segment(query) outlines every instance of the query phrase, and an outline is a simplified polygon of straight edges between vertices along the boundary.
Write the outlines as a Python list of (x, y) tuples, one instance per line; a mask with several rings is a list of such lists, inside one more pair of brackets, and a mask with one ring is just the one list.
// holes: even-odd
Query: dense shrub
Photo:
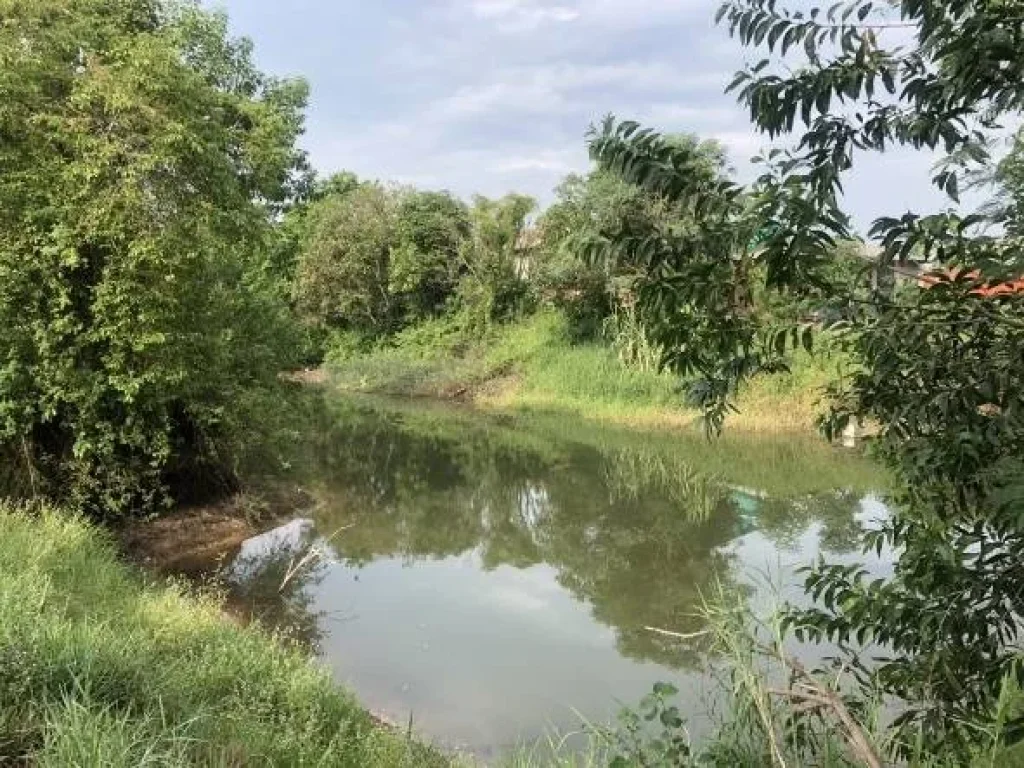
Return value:
[(35, 489), (66, 497), (78, 508), (116, 516), (164, 501), (168, 484), (188, 478), (190, 486), (231, 484), (232, 430), (243, 391), (272, 384), (291, 341), (285, 309), (260, 275), (272, 217), (300, 187), (304, 163), (293, 142), (301, 129), (305, 85), (267, 79), (252, 67), (249, 43), (228, 39), (225, 19), (189, 3), (169, 5), (153, 0), (31, 0), (0, 3), (0, 136), (0, 344), (0, 442), (27, 468)]
[(322, 328), (342, 328), (370, 336), (380, 336), (392, 330), (396, 317), (395, 301), (389, 286), (392, 256), (396, 235), (396, 202), (386, 189), (374, 184), (367, 184), (343, 195), (332, 195), (317, 203), (310, 214), (311, 222), (298, 263), (294, 292), (297, 307), (310, 326)]

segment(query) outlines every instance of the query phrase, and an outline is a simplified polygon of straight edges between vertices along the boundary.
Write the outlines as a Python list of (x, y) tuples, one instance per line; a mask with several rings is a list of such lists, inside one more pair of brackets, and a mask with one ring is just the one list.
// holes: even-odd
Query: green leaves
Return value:
[[(716, 16), (735, 38), (765, 55), (737, 74), (729, 86), (768, 138), (797, 133), (791, 149), (768, 154), (762, 175), (747, 188), (692, 172), (693, 155), (634, 123), (608, 120), (590, 136), (591, 154), (604, 168), (694, 214), (695, 224), (688, 231), (616, 232), (590, 243), (592, 258), (632, 259), (644, 269), (638, 283), (640, 316), (672, 369), (691, 379), (691, 393), (713, 428), (721, 426), (740, 381), (757, 373), (781, 368), (792, 348), (811, 349), (818, 322), (842, 329), (839, 339), (855, 363), (830, 393), (832, 408), (823, 425), (832, 437), (852, 421), (877, 425), (874, 449), (894, 470), (898, 490), (892, 516), (864, 540), (866, 548), (899, 553), (893, 579), (867, 583), (860, 567), (821, 564), (808, 574), (807, 586), (817, 606), (792, 613), (790, 625), (799, 637), (839, 642), (865, 685), (864, 696), (877, 692), (903, 701), (899, 732), (941, 754), (966, 755), (1014, 662), (1024, 605), (1019, 596), (1024, 579), (1024, 516), (1004, 468), (1024, 452), (1024, 357), (1024, 301), (1017, 282), (1024, 269), (1016, 203), (1016, 160), (1012, 155), (1000, 173), (1014, 191), (997, 206), (974, 214), (902, 212), (876, 220), (869, 235), (877, 243), (872, 290), (835, 280), (838, 245), (853, 238), (841, 206), (844, 178), (860, 154), (904, 146), (946, 153), (932, 181), (954, 201), (959, 200), (965, 176), (988, 163), (988, 146), (1001, 115), (1018, 116), (1024, 104), (1023, 18), (1016, 3), (906, 0), (897, 6), (858, 1), (809, 8), (772, 0), (726, 0)], [(808, 314), (774, 322), (757, 312), (751, 294), (776, 307), (789, 294), (816, 302)], [(939, 272), (894, 286), (893, 269), (906, 273), (912, 263)], [(857, 645), (874, 642), (881, 657), (870, 672), (863, 667)]]
[(653, 765), (685, 766), (693, 764), (689, 735), (678, 707), (670, 702), (678, 693), (678, 689), (670, 684), (658, 681), (653, 688), (653, 692), (644, 697), (636, 711), (625, 709), (619, 713), (619, 729), (598, 733), (602, 740), (610, 744), (611, 753), (608, 764), (611, 768)]
[(351, 328), (371, 336), (388, 332), (396, 318), (394, 300), (389, 284), (392, 253), (396, 243), (397, 201), (383, 188), (374, 184), (363, 184), (347, 194), (329, 196), (316, 203), (309, 214), (311, 225), (302, 245), (292, 293), (299, 311), (311, 325), (328, 328)]
[(239, 400), (249, 388), (273, 385), (291, 342), (283, 308), (263, 288), (259, 276), (272, 214), (288, 202), (305, 161), (293, 143), (301, 128), (304, 85), (265, 80), (252, 66), (248, 44), (227, 39), (225, 21), (188, 4), (165, 7), (152, 1), (75, 0), (72, 4), (35, 0), (3, 6), (0, 130), (19, 139), (0, 146), (0, 346), (8, 376), (0, 377), (0, 400), (10, 405), (2, 437), (17, 444), (44, 476), (49, 491), (98, 516), (147, 511), (167, 501), (167, 486), (231, 487)]

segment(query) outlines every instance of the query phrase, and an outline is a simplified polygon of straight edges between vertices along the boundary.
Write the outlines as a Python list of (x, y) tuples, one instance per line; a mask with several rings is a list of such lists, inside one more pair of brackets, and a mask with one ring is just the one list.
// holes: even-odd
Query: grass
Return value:
[(287, 646), (256, 628), (244, 628), (226, 621), (213, 597), (195, 597), (172, 585), (149, 583), (118, 559), (111, 539), (92, 525), (47, 508), (0, 506), (0, 764), (23, 763), (45, 766), (232, 766), (253, 765), (426, 766), (451, 764), (441, 753), (382, 727), (297, 648)]
[[(688, 429), (699, 425), (699, 412), (685, 405), (680, 382), (672, 375), (626, 366), (609, 346), (599, 343), (571, 344), (564, 317), (546, 311), (476, 337), (452, 319), (435, 320), (400, 334), (386, 347), (367, 353), (334, 358), (328, 364), (333, 382), (344, 390), (402, 396), (469, 399), (482, 408), (525, 411), (555, 411), (600, 421), (645, 428)], [(745, 386), (738, 397), (739, 413), (730, 417), (729, 428), (746, 432), (782, 433), (813, 432), (821, 388), (835, 372), (836, 361), (804, 354), (797, 357), (792, 373), (758, 378)]]

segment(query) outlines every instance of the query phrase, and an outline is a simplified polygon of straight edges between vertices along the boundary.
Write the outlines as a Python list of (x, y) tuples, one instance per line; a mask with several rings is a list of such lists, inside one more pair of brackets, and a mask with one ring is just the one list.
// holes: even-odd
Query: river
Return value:
[(727, 435), (710, 443), (701, 435), (645, 433), (599, 427), (565, 416), (494, 416), (450, 406), (330, 397), (292, 470), (314, 502), (290, 523), (245, 543), (223, 572), (247, 607), (272, 625), (285, 626), (315, 648), (323, 660), (367, 707), (443, 745), (485, 757), (554, 734), (578, 732), (583, 722), (608, 723), (623, 704), (635, 704), (658, 681), (672, 681), (682, 692), (680, 706), (697, 734), (706, 727), (707, 708), (715, 702), (712, 667), (698, 640), (685, 642), (655, 630), (687, 634), (702, 630), (701, 604), (723, 591), (763, 612), (787, 597), (799, 597), (795, 569), (823, 554), (834, 560), (851, 560), (862, 528), (887, 513), (878, 496), (885, 480), (875, 466), (853, 452), (832, 448), (813, 438)]

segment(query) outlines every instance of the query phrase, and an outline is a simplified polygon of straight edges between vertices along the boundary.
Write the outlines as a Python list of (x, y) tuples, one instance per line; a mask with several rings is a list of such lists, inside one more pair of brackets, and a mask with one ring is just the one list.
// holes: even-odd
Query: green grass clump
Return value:
[(683, 398), (677, 381), (671, 376), (632, 368), (623, 364), (608, 347), (593, 343), (572, 347), (550, 347), (524, 371), (523, 389), (525, 394), (558, 396), (568, 402), (583, 406), (588, 404), (668, 406), (675, 407), (680, 405)]
[(327, 361), (337, 383), (346, 389), (380, 393), (443, 397), (455, 390), (476, 388), (503, 377), (515, 377), (523, 391), (539, 394), (554, 393), (567, 400), (644, 403), (678, 400), (672, 377), (636, 370), (623, 365), (608, 347), (594, 343), (577, 346), (571, 345), (566, 319), (557, 312), (542, 312), (522, 320), (481, 331), (463, 324), (458, 316), (429, 321), (400, 333), (383, 346), (366, 354), (330, 354)]
[(227, 621), (212, 598), (191, 597), (175, 586), (149, 584), (118, 559), (112, 541), (92, 525), (49, 509), (0, 506), (0, 764), (19, 762), (49, 766), (323, 765), (380, 766), (446, 765), (450, 762), (437, 751), (383, 728), (298, 649), (281, 644), (257, 628), (240, 627)]

